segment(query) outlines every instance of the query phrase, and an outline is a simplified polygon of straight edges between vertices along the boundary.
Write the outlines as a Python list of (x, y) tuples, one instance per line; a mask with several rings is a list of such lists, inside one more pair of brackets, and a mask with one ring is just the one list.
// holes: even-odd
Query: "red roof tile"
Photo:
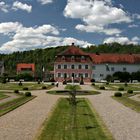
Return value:
[(25, 63), (21, 63), (17, 64), (17, 70), (21, 70), (21, 68), (32, 68), (33, 72), (35, 69), (35, 64), (31, 63), (30, 64), (28, 63), (29, 64)]
[(117, 64), (122, 63), (130, 63), (128, 64), (140, 63), (140, 54), (106, 54), (103, 53), (99, 54), (89, 54), (92, 59), (93, 63), (97, 64), (108, 63), (119, 63)]

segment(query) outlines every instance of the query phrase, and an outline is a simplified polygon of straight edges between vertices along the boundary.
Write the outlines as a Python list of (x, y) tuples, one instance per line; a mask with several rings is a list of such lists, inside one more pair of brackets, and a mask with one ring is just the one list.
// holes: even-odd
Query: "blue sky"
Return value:
[(95, 44), (118, 42), (122, 44), (140, 44), (140, 12), (139, 8), (140, 2), (139, 0), (80, 0), (0, 0), (0, 53), (11, 53), (15, 51), (21, 51), (34, 49), (38, 48), (42, 48), (53, 47), (60, 45), (68, 45), (73, 42), (77, 45), (84, 47), (88, 45)]

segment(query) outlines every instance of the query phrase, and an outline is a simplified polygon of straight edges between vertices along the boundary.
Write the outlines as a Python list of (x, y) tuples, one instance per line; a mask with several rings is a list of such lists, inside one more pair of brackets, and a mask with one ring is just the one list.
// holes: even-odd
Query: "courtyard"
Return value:
[[(77, 85), (76, 90), (77, 90), (77, 102), (76, 113), (72, 110), (70, 105), (68, 101), (69, 97), (69, 94), (60, 93), (65, 90), (69, 90), (70, 86), (63, 85), (60, 83), (58, 87), (50, 85), (52, 83), (45, 83), (41, 84), (33, 83), (23, 83), (23, 86), (28, 87), (28, 92), (31, 92), (32, 97), (25, 98), (29, 101), (27, 101), (15, 107), (15, 106), (7, 112), (2, 114), (0, 118), (0, 139), (9, 140), (37, 140), (41, 139), (50, 140), (60, 139), (77, 140), (105, 139), (108, 140), (112, 139), (119, 140), (140, 140), (140, 121), (139, 108), (140, 98), (139, 91), (140, 84), (128, 84), (127, 87), (124, 83), (122, 84), (103, 84), (95, 83), (95, 85), (91, 85), (89, 82), (83, 85)], [(9, 104), (9, 102), (16, 102), (21, 98), (23, 99), (19, 102), (23, 101), (25, 91), (20, 87), (16, 84), (12, 84), (8, 83), (0, 86), (0, 108), (2, 108), (3, 104)], [(118, 87), (124, 87), (124, 91), (119, 91), (120, 92), (125, 95), (129, 89), (133, 89), (133, 94), (127, 99), (134, 100), (131, 104), (135, 104), (137, 102), (135, 106), (131, 107), (127, 104), (127, 105), (118, 100), (122, 100), (122, 97), (114, 97), (114, 93), (118, 91), (118, 89)], [(87, 91), (91, 94), (78, 94), (83, 91)], [(99, 86), (105, 86), (105, 90), (101, 90)], [(21, 95), (13, 92), (18, 89)], [(41, 89), (44, 84), (47, 88), (45, 89)], [(54, 92), (55, 90), (55, 94), (50, 94)], [(76, 115), (76, 117), (70, 117)], [(134, 108), (138, 108), (138, 110)]]

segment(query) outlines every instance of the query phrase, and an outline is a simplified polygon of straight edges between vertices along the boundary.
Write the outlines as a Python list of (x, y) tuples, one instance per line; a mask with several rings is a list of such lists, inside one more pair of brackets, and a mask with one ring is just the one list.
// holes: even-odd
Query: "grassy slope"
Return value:
[(73, 106), (73, 109), (66, 98), (64, 98), (60, 100), (55, 109), (50, 119), (45, 122), (44, 125), (44, 129), (43, 129), (41, 134), (38, 139), (41, 140), (96, 140), (111, 140), (113, 139), (109, 132), (105, 131), (104, 130), (104, 126), (100, 123), (97, 120), (97, 116), (95, 112), (92, 112), (92, 111), (89, 106), (89, 105), (85, 99), (77, 99), (78, 101), (77, 107), (75, 109)]
[[(126, 106), (136, 111), (136, 112), (140, 112), (140, 102), (138, 101), (132, 100), (134, 99), (129, 98), (130, 94), (126, 93), (128, 94), (125, 94), (121, 97), (116, 97), (112, 96), (112, 98), (116, 100)], [(131, 95), (132, 97), (132, 94)], [(134, 93), (134, 95), (135, 95), (135, 94)]]

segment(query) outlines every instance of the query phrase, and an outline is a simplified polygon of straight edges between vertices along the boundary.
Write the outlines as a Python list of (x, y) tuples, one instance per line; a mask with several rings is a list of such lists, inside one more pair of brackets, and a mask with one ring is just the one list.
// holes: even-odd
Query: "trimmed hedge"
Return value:
[(19, 93), (19, 90), (14, 90), (14, 93)]
[(24, 87), (23, 90), (28, 90), (28, 87)]
[(118, 90), (120, 91), (124, 91), (124, 88), (123, 87), (119, 87)]
[(47, 89), (47, 87), (46, 86), (42, 86), (42, 89)]
[(133, 93), (133, 90), (130, 89), (126, 92), (129, 93)]
[(31, 96), (31, 92), (27, 92), (26, 91), (25, 96), (30, 97)]
[(117, 92), (113, 94), (115, 95), (113, 96), (118, 97), (122, 97), (122, 93), (121, 92)]
[(101, 91), (102, 90), (105, 90), (105, 87), (104, 86), (100, 86)]

